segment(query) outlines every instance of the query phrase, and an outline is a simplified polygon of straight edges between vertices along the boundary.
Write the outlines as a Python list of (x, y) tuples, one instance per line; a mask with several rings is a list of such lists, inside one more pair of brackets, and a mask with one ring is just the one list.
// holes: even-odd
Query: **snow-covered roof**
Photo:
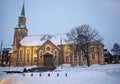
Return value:
[(61, 43), (61, 37), (62, 39), (62, 44), (67, 44), (65, 41), (66, 36), (64, 35), (55, 35), (57, 36), (49, 35), (29, 35), (25, 37), (20, 41), (20, 44), (23, 46), (39, 46), (43, 44), (49, 39), (52, 43), (56, 45), (60, 45)]

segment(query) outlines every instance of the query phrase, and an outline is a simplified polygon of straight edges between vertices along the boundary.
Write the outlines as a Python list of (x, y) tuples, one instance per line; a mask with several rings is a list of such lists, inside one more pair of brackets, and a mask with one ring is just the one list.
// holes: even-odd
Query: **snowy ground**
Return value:
[[(61, 65), (60, 67), (56, 67), (58, 68), (52, 72), (46, 72), (38, 73), (40, 72), (28, 73), (23, 73), (25, 74), (23, 77), (23, 74), (7, 74), (2, 71), (13, 70), (15, 70), (22, 71), (24, 67), (10, 67), (12, 68), (6, 67), (0, 67), (0, 84), (97, 84), (95, 83), (100, 84), (120, 84), (120, 64), (112, 64), (110, 65), (91, 65), (90, 67), (84, 66), (75, 66), (74, 68), (69, 65), (63, 65), (61, 70)], [(30, 68), (32, 67), (28, 67), (26, 68)], [(33, 74), (33, 76), (30, 75)], [(50, 76), (47, 75), (50, 74)], [(56, 75), (59, 74), (59, 76)], [(41, 77), (40, 75), (41, 73)]]

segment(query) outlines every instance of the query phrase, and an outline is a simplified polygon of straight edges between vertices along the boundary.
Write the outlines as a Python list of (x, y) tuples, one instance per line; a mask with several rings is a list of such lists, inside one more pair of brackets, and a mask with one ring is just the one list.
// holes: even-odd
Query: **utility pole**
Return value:
[(97, 48), (98, 52), (98, 64), (100, 64), (100, 49), (98, 44), (98, 50)]
[(63, 48), (62, 41), (62, 37), (60, 38), (61, 50), (61, 68), (62, 70), (63, 58)]
[(2, 57), (2, 46), (3, 44), (1, 40), (0, 52), (0, 60)]

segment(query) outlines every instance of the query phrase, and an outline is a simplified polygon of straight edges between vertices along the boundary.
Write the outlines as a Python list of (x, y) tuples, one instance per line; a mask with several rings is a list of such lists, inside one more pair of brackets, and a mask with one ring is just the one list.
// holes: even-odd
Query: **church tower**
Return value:
[(14, 32), (14, 36), (13, 47), (14, 51), (17, 51), (17, 47), (19, 46), (19, 42), (26, 36), (28, 35), (28, 31), (26, 27), (26, 20), (25, 15), (25, 11), (24, 2), (23, 5), (22, 9), (21, 14), (18, 19), (18, 25), (15, 29)]
[(21, 14), (18, 19), (18, 26), (14, 29), (14, 33), (13, 46), (13, 50), (12, 48), (13, 52), (11, 56), (11, 65), (14, 66), (18, 65), (18, 57), (19, 51), (18, 50), (20, 45), (20, 41), (26, 36), (28, 35), (28, 31), (26, 27), (26, 20), (25, 15), (25, 11), (24, 2), (23, 5), (22, 9)]

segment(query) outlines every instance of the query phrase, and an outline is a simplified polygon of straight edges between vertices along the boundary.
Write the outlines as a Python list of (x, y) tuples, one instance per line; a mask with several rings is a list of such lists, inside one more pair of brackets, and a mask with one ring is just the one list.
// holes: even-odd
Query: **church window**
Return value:
[(17, 30), (20, 31), (20, 28)]
[(54, 60), (56, 60), (57, 56), (57, 51), (54, 51)]
[(54, 56), (57, 56), (57, 51), (54, 51)]
[(96, 54), (92, 53), (92, 59), (95, 59), (95, 55)]
[(83, 58), (83, 61), (87, 61), (86, 60), (85, 56), (81, 57)]
[(46, 51), (50, 51), (50, 47), (48, 47), (47, 46)]
[(74, 56), (74, 61), (77, 61), (77, 56), (78, 55)]
[(69, 56), (66, 56), (66, 62), (69, 62)]
[(34, 52), (34, 54), (37, 54), (37, 49), (35, 47)]
[(4, 53), (4, 56), (6, 56), (6, 53)]
[(40, 52), (40, 57), (42, 60), (42, 52)]
[(37, 60), (37, 57), (34, 57), (34, 61), (36, 64)]
[(99, 53), (100, 60), (101, 59), (103, 58), (101, 53)]
[(42, 56), (39, 57), (42, 59)]
[[(98, 50), (100, 59), (104, 58), (102, 57), (102, 53), (103, 53), (101, 49), (100, 50), (99, 52)], [(101, 52), (101, 53), (100, 54), (100, 52)]]
[(22, 62), (23, 52), (23, 50), (20, 50), (19, 53), (19, 62)]
[(55, 51), (55, 54), (57, 54), (57, 51)]
[(30, 62), (30, 50), (28, 48), (26, 55), (27, 53), (26, 57), (27, 55), (27, 62)]

